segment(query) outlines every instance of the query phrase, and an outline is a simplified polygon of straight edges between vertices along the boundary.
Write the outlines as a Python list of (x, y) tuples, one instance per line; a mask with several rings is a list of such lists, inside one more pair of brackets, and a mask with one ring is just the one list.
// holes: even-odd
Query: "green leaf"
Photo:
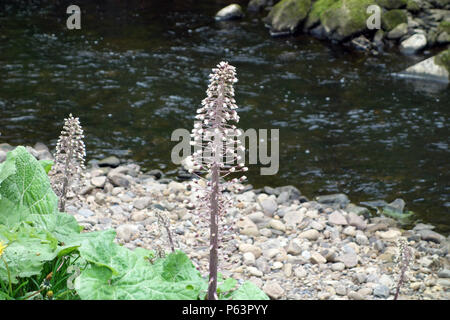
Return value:
[[(13, 283), (18, 283), (18, 277), (29, 277), (35, 275), (40, 274), (43, 266), (46, 261), (50, 261), (56, 257), (57, 241), (50, 233), (44, 230), (39, 230), (27, 225), (21, 225), (12, 230), (6, 227), (0, 225), (0, 239), (8, 244), (2, 256), (6, 261), (10, 270)], [(8, 281), (8, 274), (4, 263), (0, 263), (0, 278), (4, 281)]]
[(36, 214), (32, 214), (28, 217), (26, 221), (31, 223), (34, 227), (46, 230), (54, 235), (58, 240), (58, 241), (63, 242), (68, 239), (72, 239), (81, 232), (81, 227), (78, 223), (74, 217), (66, 213), (61, 213), (59, 212), (54, 214), (48, 215)]
[[(23, 147), (20, 146), (8, 153), (8, 161), (14, 161), (15, 169), (14, 173), (4, 178), (0, 185), (0, 193), (1, 197), (0, 208), (0, 223), (7, 219), (3, 216), (14, 214), (26, 215), (26, 212), (40, 214), (48, 214), (57, 212), (57, 204), (58, 200), (52, 189), (47, 175), (41, 164)], [(6, 169), (2, 167), (2, 171), (5, 170), (11, 173), (11, 163)]]
[[(83, 239), (83, 236), (79, 237), (80, 249), (79, 247), (80, 256), (89, 262), (98, 266), (102, 266), (110, 269), (114, 275), (119, 274), (127, 269), (127, 265), (133, 257), (137, 258), (138, 256), (125, 248), (119, 246), (113, 242), (115, 235), (115, 230), (108, 230), (97, 234), (93, 237)], [(92, 234), (90, 233), (84, 233), (79, 235)], [(72, 243), (76, 241), (76, 237), (73, 242)]]
[(180, 251), (177, 251), (168, 255), (163, 264), (163, 269), (161, 275), (164, 280), (174, 282), (178, 281), (191, 280), (198, 281), (202, 279), (200, 273), (186, 255), (186, 254)]
[(143, 271), (149, 268), (141, 265), (131, 265), (129, 271), (123, 275), (119, 276), (113, 276), (111, 270), (105, 267), (93, 265), (83, 271), (79, 277), (75, 280), (75, 289), (81, 298), (87, 300), (150, 300), (192, 300), (197, 298), (198, 292), (193, 288), (189, 282), (177, 282), (173, 283), (157, 279), (149, 279)]
[(237, 284), (237, 280), (233, 278), (228, 278), (222, 282), (218, 283), (217, 292), (220, 293), (224, 293), (232, 290)]
[(51, 160), (47, 160), (43, 159), (45, 160), (39, 160), (39, 162), (44, 169), (47, 175), (48, 175), (49, 172), (54, 164), (55, 163)]
[[(92, 243), (80, 247), (80, 254), (92, 263), (83, 271), (75, 281), (75, 289), (81, 298), (90, 300), (105, 299), (148, 299), (152, 300), (187, 299), (197, 299), (200, 291), (203, 286), (195, 281), (182, 279), (192, 277), (192, 273), (179, 272), (173, 268), (179, 267), (183, 269), (189, 268), (189, 264), (179, 255), (172, 256), (166, 264), (164, 259), (159, 260), (155, 267), (142, 255), (143, 251), (136, 253), (112, 242), (108, 244), (98, 245)], [(162, 265), (170, 279), (180, 281), (168, 281), (162, 277), (158, 271)]]
[(15, 162), (11, 153), (8, 152), (6, 160), (2, 163), (0, 163), (0, 184), (7, 178), (11, 175), (15, 173)]
[(250, 281), (246, 281), (238, 289), (231, 294), (231, 298), (234, 300), (270, 300), (268, 296), (260, 289), (254, 284)]

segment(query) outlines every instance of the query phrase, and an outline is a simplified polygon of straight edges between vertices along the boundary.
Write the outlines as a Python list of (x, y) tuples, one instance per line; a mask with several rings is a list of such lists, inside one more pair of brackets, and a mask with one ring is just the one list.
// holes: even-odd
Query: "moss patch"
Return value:
[(450, 34), (450, 21), (442, 21), (438, 26), (438, 32), (445, 32), (449, 34)]
[(307, 16), (311, 7), (311, 0), (282, 0), (273, 7), (269, 14), (264, 20), (265, 22), (270, 23), (274, 31), (283, 32), (294, 32), (298, 26)]
[(404, 10), (400, 10), (396, 9), (395, 10), (391, 10), (384, 13), (383, 13), (381, 18), (382, 26), (383, 30), (387, 31), (391, 31), (393, 29), (398, 25), (402, 23), (408, 23), (407, 16)]
[[(355, 34), (362, 32), (367, 29), (366, 21), (370, 15), (367, 11), (368, 6), (376, 4), (374, 0), (340, 0), (335, 2), (327, 9), (321, 13), (320, 20), (328, 34), (333, 33), (333, 39), (342, 40)], [(319, 11), (320, 6), (317, 10)]]
[(450, 74), (450, 48), (446, 50), (437, 55), (434, 59), (435, 63), (442, 66), (446, 68), (446, 69)]
[(313, 3), (313, 4), (306, 23), (306, 27), (310, 27), (320, 22), (320, 17), (322, 14), (324, 12), (335, 3), (339, 1), (340, 0), (319, 0)]
[(406, 7), (408, 11), (415, 13), (415, 12), (419, 12), (421, 8), (419, 2), (416, 0), (408, 0), (407, 5), (407, 7)]

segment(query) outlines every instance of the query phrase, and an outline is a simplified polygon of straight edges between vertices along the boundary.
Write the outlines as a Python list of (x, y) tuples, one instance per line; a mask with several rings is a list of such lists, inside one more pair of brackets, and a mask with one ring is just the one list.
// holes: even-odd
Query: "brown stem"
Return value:
[(209, 267), (209, 279), (208, 296), (208, 300), (217, 300), (217, 290), (218, 248), (218, 223), (219, 182), (219, 169), (218, 165), (212, 166), (212, 177), (211, 181), (212, 185), (211, 201), (210, 224), (210, 244)]

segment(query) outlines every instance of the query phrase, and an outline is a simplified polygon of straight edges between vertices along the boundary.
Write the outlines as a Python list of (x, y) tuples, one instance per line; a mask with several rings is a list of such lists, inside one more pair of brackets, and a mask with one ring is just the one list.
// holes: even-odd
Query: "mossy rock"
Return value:
[(449, 48), (435, 56), (434, 61), (437, 65), (443, 66), (447, 71), (450, 75), (450, 48)]
[(376, 0), (377, 4), (384, 8), (389, 9), (398, 9), (406, 6), (407, 4), (407, 0)]
[(394, 9), (396, 10), (393, 10), (387, 11), (383, 13), (381, 18), (382, 26), (383, 30), (388, 31), (388, 32), (392, 30), (398, 25), (402, 23), (408, 23), (407, 15), (406, 14), (404, 10)]
[(445, 32), (449, 34), (450, 34), (450, 21), (442, 21), (438, 26), (438, 32)]
[(310, 28), (314, 26), (320, 22), (320, 18), (323, 12), (324, 12), (335, 3), (339, 1), (340, 0), (319, 0), (315, 2), (314, 2), (312, 6), (311, 10), (305, 23), (305, 28)]
[(326, 32), (330, 38), (341, 41), (352, 36), (367, 30), (367, 20), (370, 16), (370, 13), (367, 13), (367, 7), (371, 5), (376, 5), (375, 0), (339, 0), (333, 4), (320, 15), (320, 20)]
[(419, 2), (416, 0), (408, 0), (406, 8), (409, 11), (415, 13), (420, 11), (421, 10), (421, 6)]
[(273, 7), (266, 18), (263, 18), (265, 22), (271, 25), (271, 31), (275, 33), (294, 33), (299, 25), (304, 21), (308, 14), (310, 10), (311, 6), (311, 0), (282, 0)]

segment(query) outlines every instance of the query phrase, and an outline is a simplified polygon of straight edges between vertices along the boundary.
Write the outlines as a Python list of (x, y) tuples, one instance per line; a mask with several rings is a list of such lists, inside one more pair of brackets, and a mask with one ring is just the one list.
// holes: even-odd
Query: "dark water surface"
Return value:
[(221, 60), (227, 60), (237, 67), (239, 81), (235, 88), (242, 128), (280, 128), (280, 172), (275, 176), (260, 176), (258, 166), (250, 166), (249, 180), (255, 187), (294, 184), (307, 196), (340, 192), (347, 193), (353, 202), (382, 199), (389, 202), (398, 197), (404, 198), (409, 209), (417, 212), (419, 220), (437, 225), (437, 230), (446, 234), (450, 233), (449, 160), (449, 88), (425, 83), (412, 83), (390, 75), (433, 54), (428, 51), (419, 56), (406, 57), (391, 49), (388, 54), (372, 56), (351, 52), (304, 35), (272, 39), (257, 16), (246, 16), (242, 21), (217, 23), (211, 17), (226, 1), (200, 1), (96, 1), (77, 1), (82, 10), (82, 31), (66, 30), (66, 8), (71, 3), (62, 1), (29, 5), (0, 3), (0, 141), (12, 144), (33, 144), (39, 140), (54, 148), (64, 118), (70, 112), (79, 117), (86, 133), (86, 142), (89, 159), (112, 155), (135, 159), (146, 169), (159, 168), (165, 171), (177, 169), (170, 161), (171, 148), (177, 143), (169, 141), (172, 131), (177, 128), (192, 128), (195, 111), (204, 97), (210, 69)]

